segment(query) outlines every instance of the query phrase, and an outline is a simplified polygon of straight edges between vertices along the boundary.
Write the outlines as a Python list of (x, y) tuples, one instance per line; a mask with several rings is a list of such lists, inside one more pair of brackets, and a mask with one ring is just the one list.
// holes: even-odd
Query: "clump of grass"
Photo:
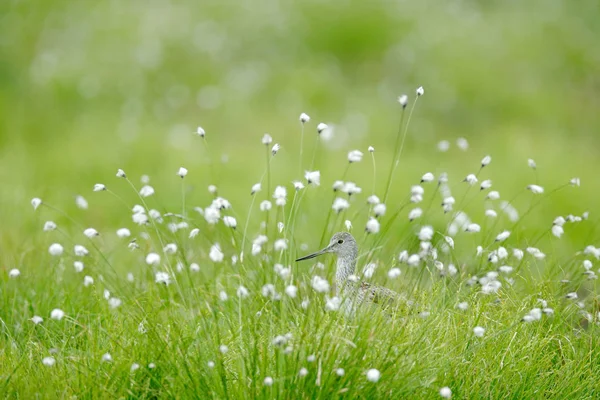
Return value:
[[(195, 169), (181, 167), (171, 175), (181, 181), (180, 204), (171, 208), (161, 206), (171, 195), (153, 187), (147, 177), (138, 185), (121, 169), (114, 180), (93, 187), (107, 208), (113, 196), (119, 205), (102, 211), (122, 215), (121, 226), (88, 226), (86, 221), (66, 216), (47, 199), (31, 200), (41, 230), (35, 233), (21, 269), (16, 266), (2, 276), (2, 360), (0, 390), (7, 396), (36, 397), (117, 397), (296, 398), (392, 398), (471, 397), (593, 397), (600, 365), (594, 338), (598, 334), (597, 269), (600, 249), (587, 242), (575, 249), (563, 240), (570, 230), (590, 229), (589, 215), (542, 216), (543, 225), (527, 224), (543, 203), (561, 190), (577, 190), (578, 178), (546, 191), (536, 173), (534, 183), (511, 194), (512, 188), (494, 187), (491, 157), (472, 161), (473, 171), (463, 179), (452, 179), (442, 170), (427, 172), (405, 188), (405, 197), (392, 198), (389, 191), (409, 128), (402, 125), (386, 180), (376, 176), (374, 149), (370, 149), (374, 175), (369, 196), (353, 179), (355, 168), (363, 168), (362, 151), (352, 150), (336, 176), (321, 176), (316, 155), (326, 148), (317, 145), (326, 126), (319, 124), (310, 163), (304, 161), (304, 129), (311, 119), (302, 114), (299, 160), (295, 160), (266, 134), (262, 140), (266, 156), (248, 162), (264, 162), (264, 171), (251, 188), (239, 188), (248, 195), (246, 204), (234, 204), (221, 195), (214, 181), (196, 205), (188, 198)], [(320, 261), (308, 266), (293, 263), (298, 255), (321, 244), (339, 230), (351, 230), (360, 245), (357, 278), (396, 290), (408, 306), (393, 313), (375, 306), (349, 317), (340, 311), (333, 282), (334, 270)], [(277, 169), (291, 172), (285, 181), (274, 181), (272, 172)], [(376, 183), (385, 184), (379, 198)], [(205, 131), (197, 130), (205, 143)]]

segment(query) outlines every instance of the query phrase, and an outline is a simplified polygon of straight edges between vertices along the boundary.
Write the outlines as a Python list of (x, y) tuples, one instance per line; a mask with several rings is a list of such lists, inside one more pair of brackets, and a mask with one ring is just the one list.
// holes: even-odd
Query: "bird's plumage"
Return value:
[(336, 294), (341, 297), (346, 304), (345, 308), (348, 310), (353, 310), (358, 306), (365, 304), (375, 304), (385, 308), (396, 306), (401, 297), (398, 293), (390, 289), (365, 282), (358, 281), (355, 274), (358, 251), (357, 243), (351, 234), (347, 232), (340, 232), (333, 235), (328, 246), (318, 252), (299, 258), (297, 261), (313, 258), (326, 253), (334, 253), (337, 255), (336, 270)]

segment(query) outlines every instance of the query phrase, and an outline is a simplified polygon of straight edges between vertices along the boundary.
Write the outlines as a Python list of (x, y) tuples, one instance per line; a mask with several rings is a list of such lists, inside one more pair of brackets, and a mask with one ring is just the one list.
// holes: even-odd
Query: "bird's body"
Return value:
[(361, 282), (355, 274), (358, 251), (358, 247), (353, 236), (345, 231), (334, 234), (328, 246), (322, 250), (298, 259), (297, 261), (308, 259), (327, 253), (334, 253), (337, 255), (336, 272), (336, 295), (342, 299), (343, 303), (342, 308), (347, 312), (351, 313), (358, 307), (369, 304), (376, 304), (386, 308), (395, 305), (400, 298), (399, 294), (392, 290), (365, 282)]

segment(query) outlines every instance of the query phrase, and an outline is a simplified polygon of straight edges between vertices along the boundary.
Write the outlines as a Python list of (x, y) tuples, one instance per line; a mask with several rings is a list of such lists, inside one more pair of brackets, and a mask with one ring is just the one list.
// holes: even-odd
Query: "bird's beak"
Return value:
[(323, 254), (330, 252), (331, 248), (331, 246), (329, 246), (319, 251), (305, 256), (300, 258), (296, 259), (296, 262), (314, 258)]

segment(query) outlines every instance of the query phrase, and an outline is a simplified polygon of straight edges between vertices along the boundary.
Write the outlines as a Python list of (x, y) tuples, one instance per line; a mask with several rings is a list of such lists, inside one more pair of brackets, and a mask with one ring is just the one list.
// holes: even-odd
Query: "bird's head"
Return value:
[(303, 257), (297, 259), (296, 261), (300, 261), (313, 258), (321, 255), (327, 253), (335, 253), (341, 257), (347, 256), (355, 258), (357, 253), (357, 245), (355, 240), (351, 234), (347, 232), (339, 232), (334, 234), (329, 243), (325, 248), (321, 250)]

